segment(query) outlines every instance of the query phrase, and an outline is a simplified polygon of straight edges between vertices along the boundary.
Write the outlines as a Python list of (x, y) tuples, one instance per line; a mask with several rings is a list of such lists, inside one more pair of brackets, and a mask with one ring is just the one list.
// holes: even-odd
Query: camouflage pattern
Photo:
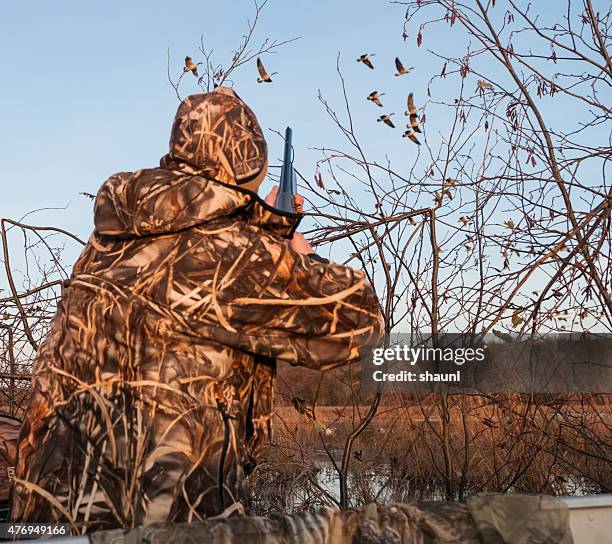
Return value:
[(162, 159), (161, 167), (114, 175), (102, 185), (95, 202), (95, 228), (67, 283), (52, 328), (39, 350), (34, 367), (32, 399), (20, 436), (12, 510), (13, 520), (32, 521), (68, 520), (76, 533), (157, 522), (195, 521), (242, 512), (243, 482), (271, 437), (272, 394), (276, 360), (323, 370), (356, 360), (380, 338), (382, 325), (377, 298), (364, 273), (333, 263), (326, 264), (292, 250), (286, 242), (298, 225), (301, 216), (274, 211), (256, 195), (235, 184), (257, 177), (266, 163), (266, 145), (254, 115), (231, 91), (219, 89), (214, 93), (191, 96), (180, 105), (172, 131), (169, 154)]
[(573, 544), (567, 507), (561, 500), (546, 496), (506, 495), (488, 493), (475, 495), (465, 502), (429, 502), (419, 501), (382, 506), (372, 503), (360, 509), (341, 510), (330, 508), (316, 512), (303, 512), (293, 515), (277, 515), (266, 518), (258, 517), (241, 517), (201, 523), (169, 525), (165, 524), (154, 524), (125, 533), (121, 531), (100, 532), (90, 536), (92, 544), (152, 544), (204, 542), (208, 544), (283, 544), (287, 543), (314, 544)]
[(186, 98), (179, 107), (172, 128), (170, 142), (170, 153), (162, 159), (161, 166), (169, 166), (175, 162), (180, 162), (182, 172), (196, 173), (222, 182), (242, 184), (259, 174), (267, 160), (267, 145), (256, 118), (252, 111), (241, 101), (233, 90), (220, 86), (214, 93), (194, 95)]
[(8, 501), (9, 496), (10, 482), (13, 476), (16, 454), (20, 425), (21, 427), (21, 420), (8, 414), (0, 413), (0, 502)]

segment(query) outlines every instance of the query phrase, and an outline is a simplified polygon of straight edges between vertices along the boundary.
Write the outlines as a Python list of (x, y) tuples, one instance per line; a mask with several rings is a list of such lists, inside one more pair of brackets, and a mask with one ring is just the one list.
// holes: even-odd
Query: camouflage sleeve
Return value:
[[(232, 238), (232, 243), (225, 246), (225, 254), (216, 264), (216, 269), (202, 294), (204, 300), (193, 300), (194, 289), (190, 290), (190, 304), (197, 308), (194, 325), (204, 334), (223, 344), (275, 359), (322, 370), (359, 359), (378, 342), (382, 329), (382, 320), (377, 297), (364, 272), (334, 263), (324, 263), (306, 255), (299, 254), (289, 247), (287, 242), (275, 236), (261, 235), (243, 237), (244, 232)], [(202, 273), (192, 264), (193, 275)], [(192, 276), (189, 281), (191, 286), (199, 282)], [(176, 299), (172, 305), (177, 308)]]

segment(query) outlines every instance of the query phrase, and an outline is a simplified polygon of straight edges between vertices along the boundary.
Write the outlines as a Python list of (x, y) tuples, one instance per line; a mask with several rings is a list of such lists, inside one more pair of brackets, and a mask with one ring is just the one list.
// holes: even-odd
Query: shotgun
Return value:
[(297, 185), (295, 172), (293, 166), (292, 128), (286, 127), (285, 140), (284, 155), (279, 184), (279, 190), (276, 201), (275, 207), (286, 212), (295, 213), (294, 203), (293, 199), (297, 191)]

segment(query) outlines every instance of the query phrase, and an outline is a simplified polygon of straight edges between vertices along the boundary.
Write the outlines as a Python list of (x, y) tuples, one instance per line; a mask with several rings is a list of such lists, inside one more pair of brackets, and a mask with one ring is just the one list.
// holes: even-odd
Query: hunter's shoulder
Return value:
[(100, 191), (107, 190), (112, 190), (122, 186), (132, 186), (137, 183), (155, 184), (156, 181), (161, 184), (165, 184), (172, 179), (176, 177), (169, 171), (159, 167), (154, 168), (145, 168), (132, 171), (123, 171), (117, 172), (108, 177), (101, 185)]

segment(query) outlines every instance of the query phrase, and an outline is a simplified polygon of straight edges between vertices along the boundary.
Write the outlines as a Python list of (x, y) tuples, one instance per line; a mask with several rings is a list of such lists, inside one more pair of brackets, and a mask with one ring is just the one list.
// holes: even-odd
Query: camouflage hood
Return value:
[(200, 175), (228, 183), (244, 183), (257, 176), (264, 167), (267, 157), (267, 145), (255, 115), (233, 90), (225, 87), (218, 87), (214, 92), (189, 96), (181, 103), (175, 117), (170, 138), (170, 152), (161, 161), (162, 167)]
[(177, 232), (250, 207), (257, 201), (260, 206), (265, 205), (254, 193), (239, 187), (265, 175), (267, 167), (267, 145), (254, 113), (231, 88), (219, 87), (214, 92), (189, 96), (180, 104), (173, 123), (169, 144), (170, 152), (160, 160), (160, 168), (136, 171), (133, 175), (130, 183), (118, 182), (116, 176), (111, 177), (101, 188), (96, 198), (94, 220), (97, 232), (120, 237), (128, 237)]

